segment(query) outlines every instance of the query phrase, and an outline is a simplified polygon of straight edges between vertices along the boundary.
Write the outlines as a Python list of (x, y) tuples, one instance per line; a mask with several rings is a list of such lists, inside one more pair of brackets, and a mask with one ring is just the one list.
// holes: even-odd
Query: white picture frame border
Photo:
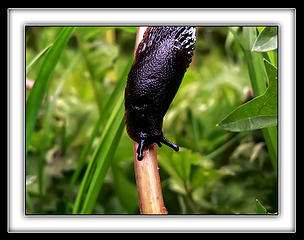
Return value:
[[(296, 42), (295, 38), (296, 32), (295, 9), (172, 9), (32, 9), (7, 9), (8, 28), (7, 37), (8, 76), (7, 80), (8, 104), (8, 128), (7, 187), (7, 231), (11, 233), (18, 232), (147, 232), (296, 232), (296, 202), (296, 170), (295, 139), (296, 135), (295, 108), (296, 66), (295, 68)], [(279, 25), (279, 52), (278, 56), (279, 84), (279, 139), (278, 143), (279, 155), (278, 163), (279, 193), (279, 215), (243, 215), (239, 216), (227, 215), (181, 215), (153, 216), (99, 215), (95, 216), (67, 215), (25, 215), (24, 206), (24, 180), (25, 102), (24, 76), (25, 66), (24, 58), (25, 50), (24, 26), (33, 25), (63, 26), (70, 25), (76, 26), (89, 25), (119, 26), (180, 25), (222, 26), (239, 25), (243, 26), (266, 25)]]

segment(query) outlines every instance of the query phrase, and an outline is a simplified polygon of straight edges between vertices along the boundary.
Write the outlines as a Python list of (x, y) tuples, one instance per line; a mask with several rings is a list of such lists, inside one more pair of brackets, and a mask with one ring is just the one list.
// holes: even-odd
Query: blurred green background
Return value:
[[(26, 109), (38, 108), (37, 116), (28, 146), (26, 161), (26, 214), (64, 214), (81, 213), (104, 214), (139, 214), (132, 146), (132, 141), (121, 127), (121, 111), (114, 115), (115, 109), (119, 109), (127, 74), (132, 61), (136, 39), (137, 27), (77, 27), (71, 34), (59, 57), (52, 61), (47, 58), (63, 27), (26, 27)], [(276, 213), (278, 209), (278, 189), (276, 171), (273, 167), (261, 130), (238, 132), (230, 132), (222, 129), (216, 125), (238, 106), (252, 98), (248, 67), (243, 50), (237, 40), (244, 40), (244, 27), (198, 27), (197, 32), (197, 41), (193, 59), (178, 92), (165, 117), (163, 131), (165, 136), (182, 148), (178, 153), (167, 147), (158, 148), (158, 155), (161, 181), (165, 205), (169, 214), (257, 214), (260, 205), (270, 213)], [(41, 69), (54, 66), (54, 70), (43, 90), (44, 94), (40, 105), (35, 106), (37, 101), (31, 101), (28, 105), (28, 99), (34, 89), (31, 84), (42, 76)], [(89, 210), (79, 211), (87, 204)], [(87, 170), (94, 159), (91, 170)], [(109, 143), (108, 149), (104, 142)]]

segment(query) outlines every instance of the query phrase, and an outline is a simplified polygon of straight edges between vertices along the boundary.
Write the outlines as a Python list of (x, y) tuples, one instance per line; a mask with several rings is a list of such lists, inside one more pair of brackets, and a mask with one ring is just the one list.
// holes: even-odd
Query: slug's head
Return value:
[(162, 130), (162, 120), (155, 116), (155, 114), (151, 114), (151, 109), (139, 108), (140, 105), (138, 104), (129, 105), (127, 100), (126, 102), (126, 109), (125, 113), (126, 127), (127, 132), (131, 139), (135, 141), (139, 144), (137, 150), (137, 159), (142, 161), (143, 157), (143, 152), (145, 148), (151, 144), (156, 143), (160, 148), (162, 145), (162, 143), (170, 147), (176, 151), (179, 151), (179, 147), (171, 142), (163, 136)]
[[(171, 142), (169, 140), (162, 136), (161, 136), (154, 141), (154, 143), (155, 141), (160, 148), (162, 146), (161, 142), (162, 143), (170, 147), (176, 151), (179, 151), (179, 147)], [(140, 139), (139, 145), (137, 149), (137, 158), (140, 162), (143, 158), (143, 154), (144, 148), (150, 144), (152, 143), (148, 143), (152, 140), (146, 140), (142, 139), (141, 141)]]

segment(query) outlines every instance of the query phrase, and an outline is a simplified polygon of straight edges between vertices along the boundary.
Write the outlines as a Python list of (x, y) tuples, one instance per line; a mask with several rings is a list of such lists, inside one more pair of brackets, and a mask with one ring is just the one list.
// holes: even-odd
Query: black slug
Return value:
[(127, 132), (131, 139), (139, 143), (137, 151), (138, 156), (138, 160), (142, 160), (144, 147), (156, 142), (160, 147), (162, 142), (177, 151), (179, 147), (171, 142), (163, 136), (162, 130), (163, 118), (176, 94), (185, 73), (191, 61), (196, 40), (196, 28), (189, 26), (168, 26), (166, 27), (148, 27), (144, 34), (143, 38), (137, 48), (132, 66), (128, 76), (125, 92), (125, 119)]

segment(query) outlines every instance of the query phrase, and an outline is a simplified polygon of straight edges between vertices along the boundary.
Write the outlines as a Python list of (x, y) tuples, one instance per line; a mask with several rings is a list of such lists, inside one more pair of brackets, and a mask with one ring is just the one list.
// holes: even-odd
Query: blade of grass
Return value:
[(116, 130), (112, 128), (114, 126), (112, 126), (116, 119), (120, 118), (119, 117), (120, 112), (123, 113), (123, 95), (121, 95), (121, 96), (114, 107), (111, 115), (108, 120), (100, 138), (99, 143), (94, 152), (90, 162), (86, 171), (83, 179), (78, 193), (76, 199), (73, 209), (73, 213), (79, 213), (80, 205), (84, 197), (86, 191), (91, 182), (92, 177), (94, 174), (93, 172), (97, 164), (98, 156), (99, 153), (101, 148), (102, 148), (103, 144), (109, 142), (107, 139), (108, 136), (110, 131), (114, 132)]
[(256, 200), (256, 214), (260, 214), (267, 215), (265, 214), (270, 215), (277, 215), (277, 212), (273, 213), (268, 212), (267, 210), (257, 198)]
[(42, 57), (50, 48), (51, 46), (52, 48), (53, 43), (50, 44), (38, 53), (35, 58), (32, 59), (28, 65), (27, 63), (26, 70), (26, 75), (28, 74), (31, 69)]
[[(276, 175), (277, 173), (277, 147), (277, 126), (273, 126), (275, 127), (266, 128), (262, 130), (265, 140), (270, 156)], [(266, 61), (264, 61), (265, 66), (267, 74), (268, 80), (270, 82), (274, 81), (278, 81), (277, 76), (277, 68)]]
[(205, 158), (212, 159), (213, 159), (217, 156), (221, 154), (229, 148), (238, 141), (246, 136), (247, 135), (243, 133), (239, 133), (234, 135), (233, 135), (230, 139), (212, 152), (205, 156)]
[(253, 27), (243, 27), (243, 38), (240, 38), (237, 33), (236, 33), (232, 27), (230, 27), (229, 30), (231, 32), (235, 39), (238, 45), (239, 45), (243, 52), (247, 63), (248, 71), (251, 83), (255, 97), (261, 94), (265, 91), (266, 87), (265, 78), (265, 70), (262, 63), (262, 57), (257, 53), (251, 51), (252, 47), (251, 47), (256, 37), (256, 29)]
[(256, 199), (256, 214), (267, 214), (267, 212), (266, 208), (262, 205), (258, 199)]
[(104, 179), (107, 173), (110, 166), (110, 163), (114, 155), (121, 137), (122, 133), (124, 129), (124, 123), (123, 106), (120, 112), (121, 117), (118, 117), (113, 124), (111, 128), (112, 131), (108, 133), (106, 140), (99, 151), (97, 158), (98, 158), (97, 168), (94, 174), (87, 194), (80, 214), (91, 214), (93, 210), (97, 200)]
[(265, 74), (265, 69), (264, 69), (262, 56), (259, 53), (251, 52), (252, 46), (256, 38), (256, 28), (254, 27), (244, 27), (243, 30), (244, 40), (245, 38), (244, 47), (244, 51), (246, 62), (247, 60), (249, 74), (253, 91), (255, 96), (261, 95), (265, 90), (266, 89)]
[(69, 192), (71, 191), (75, 183), (78, 178), (80, 173), (86, 162), (87, 157), (91, 149), (93, 142), (97, 135), (100, 129), (110, 112), (113, 108), (117, 100), (118, 96), (122, 91), (125, 85), (125, 80), (130, 69), (133, 61), (133, 57), (131, 57), (128, 64), (125, 69), (120, 78), (115, 88), (107, 102), (95, 125), (89, 140), (88, 142), (81, 152), (80, 157), (78, 163), (71, 180), (69, 188)]
[(96, 77), (94, 73), (93, 67), (90, 62), (87, 51), (82, 40), (77, 31), (75, 35), (79, 44), (80, 49), (87, 68), (89, 73), (91, 82), (95, 96), (96, 101), (98, 108), (101, 114), (102, 108), (101, 99), (102, 101), (102, 99), (100, 95), (99, 89), (96, 82)]
[(49, 87), (49, 83), (56, 66), (64, 50), (66, 45), (76, 27), (66, 27), (62, 29), (53, 45), (49, 51), (42, 65), (37, 78), (29, 96), (28, 100), (26, 104), (26, 140), (25, 153), (27, 153), (34, 127), (43, 98), (47, 92)]
[(120, 202), (128, 214), (133, 214), (137, 212), (138, 208), (138, 201), (137, 190), (136, 185), (129, 181), (119, 166), (118, 161), (113, 161), (111, 167), (113, 175), (114, 184), (114, 188)]
[(194, 145), (197, 151), (199, 148), (198, 143), (201, 138), (199, 133), (200, 133), (198, 124), (199, 124), (193, 113), (191, 109), (189, 108), (188, 112), (190, 120), (191, 120), (192, 131), (195, 141)]
[(262, 130), (265, 140), (270, 157), (275, 173), (277, 174), (277, 128), (276, 126), (274, 127), (263, 129)]
[(42, 196), (44, 193), (44, 183), (43, 179), (44, 173), (45, 157), (47, 148), (48, 138), (51, 133), (51, 119), (55, 109), (55, 105), (56, 101), (62, 90), (66, 79), (73, 69), (78, 61), (80, 56), (78, 53), (72, 62), (59, 80), (58, 86), (57, 87), (53, 95), (52, 100), (53, 101), (47, 101), (46, 106), (46, 114), (44, 118), (43, 125), (44, 133), (42, 143), (41, 141), (42, 148), (38, 163), (38, 182), (39, 186), (40, 202), (40, 208), (42, 208)]

